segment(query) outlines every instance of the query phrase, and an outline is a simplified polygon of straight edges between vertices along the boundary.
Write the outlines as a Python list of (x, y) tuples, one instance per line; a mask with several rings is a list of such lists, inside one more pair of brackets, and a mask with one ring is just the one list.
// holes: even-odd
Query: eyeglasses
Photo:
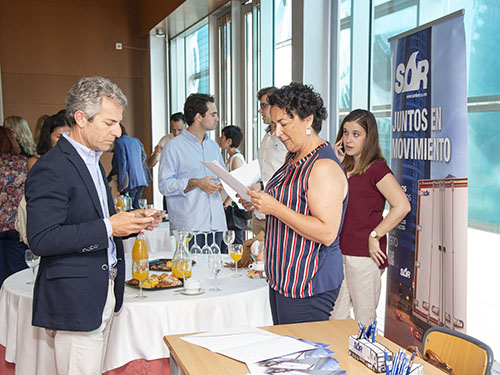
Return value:
[(264, 110), (267, 106), (271, 106), (267, 103), (260, 103), (260, 109)]

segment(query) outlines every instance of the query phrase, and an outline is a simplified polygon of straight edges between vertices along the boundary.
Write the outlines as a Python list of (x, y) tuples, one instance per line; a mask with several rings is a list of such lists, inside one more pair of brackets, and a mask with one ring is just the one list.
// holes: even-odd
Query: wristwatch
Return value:
[(370, 234), (371, 239), (372, 238), (379, 239), (379, 237), (376, 231), (374, 230), (372, 230)]

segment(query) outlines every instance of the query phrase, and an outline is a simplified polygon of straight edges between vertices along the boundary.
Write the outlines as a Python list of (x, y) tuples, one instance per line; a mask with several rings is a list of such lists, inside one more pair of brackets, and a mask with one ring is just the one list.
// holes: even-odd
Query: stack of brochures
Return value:
[(316, 348), (273, 358), (255, 363), (248, 363), (246, 364), (251, 374), (281, 374), (283, 373), (291, 375), (315, 374), (318, 375), (345, 375), (346, 373), (339, 365), (338, 361), (332, 357), (333, 352), (325, 347), (329, 345), (301, 339), (297, 339), (303, 342), (313, 345)]
[(323, 344), (295, 338), (277, 335), (258, 328), (244, 327), (246, 328), (231, 329), (188, 336), (182, 338), (183, 340), (245, 363), (251, 374), (273, 374), (284, 373), (289, 374), (346, 375), (345, 371), (341, 369), (337, 361), (330, 355), (334, 353), (327, 349), (328, 344)]

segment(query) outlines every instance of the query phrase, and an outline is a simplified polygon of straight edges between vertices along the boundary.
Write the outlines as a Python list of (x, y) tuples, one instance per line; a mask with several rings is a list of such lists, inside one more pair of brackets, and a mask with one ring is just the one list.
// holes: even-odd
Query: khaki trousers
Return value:
[(48, 330), (49, 335), (54, 336), (54, 346), (56, 363), (57, 375), (95, 375), (102, 374), (103, 368), (104, 356), (106, 352), (108, 338), (115, 305), (115, 299), (113, 290), (114, 282), (110, 279), (108, 287), (108, 291), (106, 303), (103, 312), (103, 317), (101, 326), (96, 330), (88, 332), (65, 331), (59, 330)]
[(265, 228), (266, 220), (264, 219), (258, 219), (256, 216), (254, 210), (252, 213), (252, 230), (254, 233), (254, 235), (258, 235), (261, 231), (265, 233)]
[(344, 271), (344, 280), (342, 284), (341, 289), (330, 318), (332, 320), (346, 319), (351, 318), (351, 307), (354, 311), (354, 318), (359, 321), (364, 325), (372, 323), (376, 318), (376, 309), (379, 301), (381, 289), (381, 276), (384, 270), (380, 270), (375, 262), (369, 257), (360, 257), (343, 255)]

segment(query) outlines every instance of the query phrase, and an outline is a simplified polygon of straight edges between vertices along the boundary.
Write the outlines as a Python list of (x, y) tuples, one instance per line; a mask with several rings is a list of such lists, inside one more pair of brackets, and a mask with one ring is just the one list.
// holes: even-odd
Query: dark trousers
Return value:
[(15, 273), (28, 267), (25, 261), (25, 252), (28, 248), (24, 243), (19, 241), (19, 233), (15, 230), (10, 230), (8, 231), (0, 232), (0, 285), (3, 283), (4, 279)]
[(140, 209), (138, 201), (142, 198), (142, 194), (144, 189), (144, 186), (139, 186), (127, 191), (129, 195), (132, 200), (132, 209)]
[(292, 298), (286, 297), (280, 294), (273, 289), (269, 287), (269, 296), (272, 315), (274, 325), (306, 322), (321, 321), (329, 320), (331, 310), (332, 311), (340, 290), (340, 286), (339, 288), (315, 295), (311, 297), (303, 298)]

